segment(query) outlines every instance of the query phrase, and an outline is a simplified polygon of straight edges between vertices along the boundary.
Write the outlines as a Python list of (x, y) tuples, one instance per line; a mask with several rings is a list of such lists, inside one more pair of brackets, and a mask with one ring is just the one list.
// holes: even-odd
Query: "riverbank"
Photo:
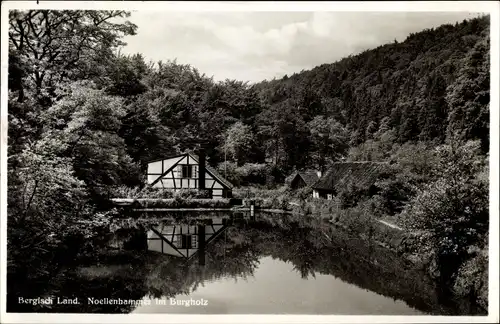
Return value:
[[(291, 190), (285, 186), (277, 189), (271, 190), (256, 188), (243, 188), (233, 190), (235, 197), (255, 200), (257, 204), (269, 208), (279, 208), (289, 213), (312, 217), (327, 222), (352, 234), (395, 252), (403, 258), (413, 264), (415, 268), (426, 272), (433, 280), (438, 281), (440, 276), (439, 267), (431, 250), (421, 248), (424, 234), (407, 228), (398, 214), (391, 216), (381, 212), (380, 203), (377, 197), (359, 200), (354, 206), (347, 207), (341, 206), (342, 202), (336, 199), (331, 200), (311, 198), (311, 189)], [(486, 312), (488, 308), (488, 250), (486, 244), (486, 248), (469, 250), (470, 258), (453, 273), (450, 284), (450, 291), (457, 298), (470, 298)]]

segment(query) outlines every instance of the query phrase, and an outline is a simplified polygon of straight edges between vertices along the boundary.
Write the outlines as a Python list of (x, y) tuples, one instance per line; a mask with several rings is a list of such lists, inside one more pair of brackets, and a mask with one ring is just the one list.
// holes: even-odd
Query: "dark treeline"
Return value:
[[(93, 227), (83, 228), (77, 221), (90, 220), (99, 228), (107, 198), (116, 194), (117, 188), (143, 186), (144, 168), (148, 160), (204, 146), (211, 165), (227, 172), (227, 177), (238, 186), (254, 182), (272, 187), (281, 184), (293, 170), (308, 168), (325, 169), (338, 159), (396, 161), (397, 177), (385, 185), (385, 198), (398, 206), (391, 211), (413, 221), (409, 227), (427, 234), (443, 264), (449, 264), (452, 256), (452, 274), (463, 264), (473, 267), (468, 261), (485, 257), (477, 251), (487, 251), (488, 202), (489, 100), (489, 17), (485, 16), (412, 34), (404, 42), (389, 44), (280, 79), (251, 84), (235, 80), (216, 82), (193, 67), (173, 62), (150, 62), (140, 54), (121, 55), (122, 36), (135, 34), (137, 26), (127, 21), (129, 13), (121, 11), (9, 11), (8, 248), (9, 280), (47, 280), (63, 261), (78, 253), (75, 242), (95, 234)], [(474, 230), (463, 232), (463, 225)]]

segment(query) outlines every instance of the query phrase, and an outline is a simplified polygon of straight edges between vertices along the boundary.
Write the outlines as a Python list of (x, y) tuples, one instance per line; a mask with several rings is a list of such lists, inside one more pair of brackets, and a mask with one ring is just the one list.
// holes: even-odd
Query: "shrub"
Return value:
[(237, 164), (234, 162), (233, 162), (228, 161), (220, 163), (217, 167), (217, 171), (222, 175), (230, 182), (235, 186), (237, 186), (237, 187), (241, 185), (241, 175), (236, 171), (237, 169)]
[(228, 199), (211, 199), (183, 198), (177, 195), (175, 198), (167, 200), (161, 199), (154, 199), (140, 202), (144, 208), (230, 208), (231, 206)]
[(463, 263), (458, 270), (456, 278), (453, 285), (453, 291), (457, 296), (464, 297), (472, 295), (477, 298), (486, 291), (486, 300), (487, 302), (488, 268), (488, 257), (486, 249), (483, 253), (479, 253), (474, 257)]
[(173, 191), (169, 189), (157, 188), (148, 185), (141, 189), (138, 187), (133, 187), (121, 186), (114, 189), (113, 192), (114, 197), (119, 198), (128, 198), (132, 199), (143, 198), (159, 198), (166, 199), (173, 198)]
[(304, 187), (291, 192), (292, 197), (301, 200), (306, 200), (312, 197), (312, 188), (308, 187)]
[(169, 189), (157, 188), (152, 187), (148, 185), (143, 188), (140, 192), (140, 198), (153, 198), (168, 199), (173, 197), (173, 190)]
[(258, 184), (265, 185), (267, 179), (270, 175), (270, 170), (266, 164), (247, 163), (242, 166), (237, 168), (235, 171), (241, 179), (241, 185)]
[(173, 194), (173, 198), (192, 199), (203, 199), (211, 198), (210, 191), (210, 190), (187, 189), (186, 189), (182, 189), (175, 191)]
[(230, 162), (218, 164), (217, 170), (222, 174), (226, 174), (226, 178), (236, 186), (243, 186), (258, 185), (265, 186), (269, 188), (274, 187), (275, 185), (283, 180), (282, 172), (273, 165), (253, 163), (247, 163), (239, 167), (237, 167), (236, 163)]
[(236, 198), (246, 199), (253, 198), (274, 198), (278, 197), (282, 195), (290, 195), (292, 191), (285, 186), (275, 189), (266, 189), (262, 188), (252, 187), (239, 188), (233, 189), (233, 197)]
[(350, 208), (356, 206), (360, 201), (366, 199), (368, 194), (368, 190), (361, 188), (353, 183), (349, 183), (340, 193), (339, 191), (338, 197), (340, 200), (342, 208)]
[(488, 193), (488, 178), (483, 177), (488, 171), (488, 166), (484, 157), (480, 155), (480, 145), (479, 141), (462, 143), (457, 141), (437, 148), (436, 152), (440, 158), (435, 168), (439, 178), (420, 189), (416, 197), (405, 209), (402, 214), (406, 226), (413, 231), (422, 231), (429, 238), (424, 242), (415, 242), (431, 246), (439, 271), (441, 282), (449, 284), (463, 262), (467, 261), (469, 257), (469, 248), (475, 246), (483, 248), (485, 235), (487, 236), (489, 224)]

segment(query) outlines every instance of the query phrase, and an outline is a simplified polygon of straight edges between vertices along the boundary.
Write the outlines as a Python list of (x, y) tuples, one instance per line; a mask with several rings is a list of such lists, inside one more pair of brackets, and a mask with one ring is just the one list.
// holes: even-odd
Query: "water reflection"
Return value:
[(205, 247), (225, 231), (228, 226), (228, 219), (218, 217), (205, 220), (196, 225), (182, 224), (163, 224), (159, 226), (153, 226), (147, 233), (147, 240), (148, 250), (179, 257), (184, 258), (189, 260), (198, 253), (201, 265), (205, 263)]
[[(319, 280), (340, 280), (350, 286), (353, 291), (360, 287), (390, 298), (395, 306), (397, 300), (407, 303), (406, 310), (402, 310), (400, 305), (394, 307), (404, 313), (415, 313), (411, 308), (416, 308), (426, 313), (443, 313), (444, 311), (435, 300), (435, 295), (430, 283), (425, 280), (415, 281), (415, 276), (422, 276), (415, 271), (405, 269), (405, 264), (383, 249), (370, 247), (356, 239), (341, 236), (337, 231), (327, 235), (321, 225), (313, 226), (305, 220), (293, 221), (287, 216), (270, 215), (257, 217), (240, 213), (223, 216), (213, 216), (207, 219), (191, 218), (181, 220), (168, 220), (152, 226), (147, 232), (147, 250), (162, 253), (165, 257), (149, 271), (146, 277), (146, 298), (182, 298), (196, 295), (200, 286), (215, 284), (224, 286), (224, 282), (242, 282), (251, 277), (253, 289), (260, 289), (269, 295), (273, 295), (273, 286), (255, 278), (255, 271), (262, 269), (262, 260), (269, 257), (276, 261), (273, 266), (278, 269), (281, 263), (287, 264), (287, 269), (296, 275), (287, 284), (295, 290), (298, 301)], [(346, 314), (339, 311), (335, 311), (333, 305), (338, 303), (335, 292), (326, 292), (319, 289), (316, 293), (330, 307), (325, 309), (312, 308), (317, 312), (328, 314)], [(230, 305), (235, 292), (245, 288), (238, 285), (223, 292), (219, 287), (220, 295), (216, 298)], [(294, 302), (288, 298), (274, 307), (274, 313), (281, 313), (280, 309), (287, 310)], [(267, 276), (274, 276), (274, 281), (278, 281), (284, 274), (272, 270)], [(259, 304), (262, 312), (265, 306), (253, 300)], [(391, 313), (390, 309), (384, 311)]]
[(165, 213), (116, 221), (116, 236), (110, 240), (114, 253), (105, 252), (99, 260), (82, 266), (67, 275), (57, 288), (57, 295), (72, 297), (77, 290), (82, 301), (86, 301), (88, 297), (139, 300), (208, 299), (212, 306), (207, 308), (193, 307), (171, 307), (167, 305), (145, 306), (100, 304), (62, 305), (41, 311), (106, 313), (150, 312), (193, 313), (255, 313), (362, 314), (431, 314), (454, 315), (469, 313), (470, 309), (441, 304), (431, 281), (422, 273), (411, 268), (394, 253), (351, 236), (322, 222), (300, 216), (234, 213)]

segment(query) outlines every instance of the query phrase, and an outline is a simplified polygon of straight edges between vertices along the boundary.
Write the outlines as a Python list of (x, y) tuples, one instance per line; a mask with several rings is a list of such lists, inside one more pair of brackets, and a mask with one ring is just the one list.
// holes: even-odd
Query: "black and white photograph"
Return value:
[(278, 314), (282, 321), (334, 321), (449, 322), (498, 322), (498, 70), (499, 2), (491, 1), (466, 2), (242, 2), (9, 1), (2, 3), (1, 230), (1, 323), (72, 322), (185, 322), (273, 322)]

